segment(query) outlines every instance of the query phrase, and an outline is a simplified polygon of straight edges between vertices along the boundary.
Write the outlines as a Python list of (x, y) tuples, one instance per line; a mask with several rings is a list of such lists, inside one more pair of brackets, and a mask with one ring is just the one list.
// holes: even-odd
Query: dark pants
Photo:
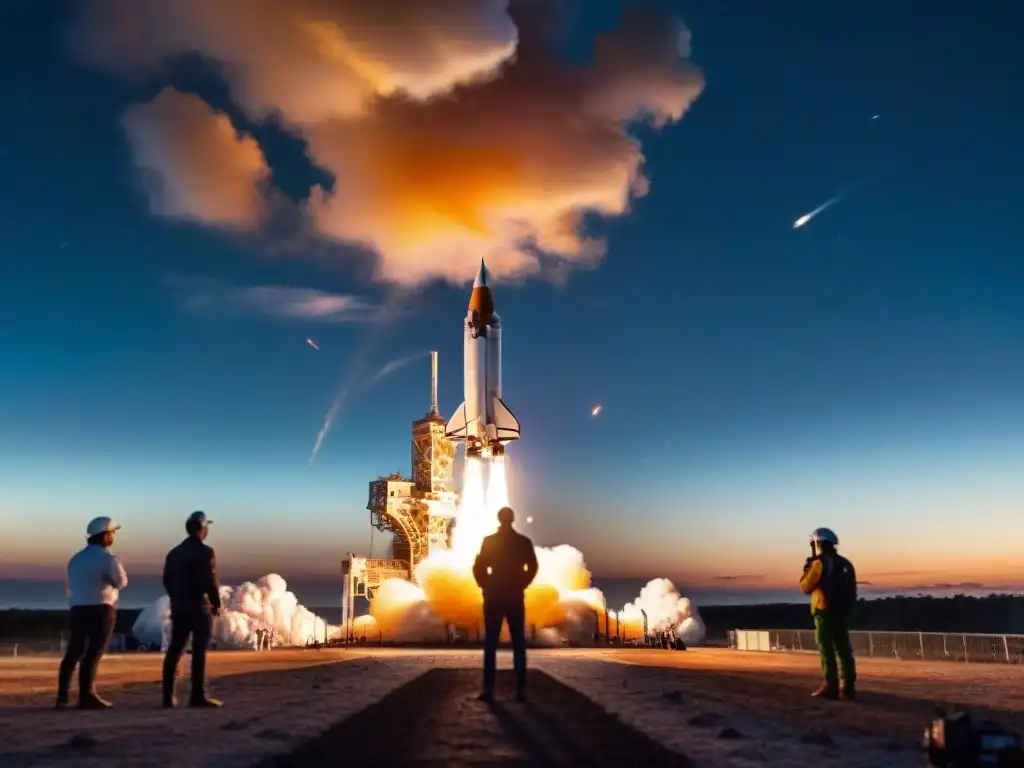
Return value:
[(68, 699), (70, 683), (75, 668), (80, 662), (79, 675), (79, 698), (95, 694), (95, 680), (97, 669), (114, 629), (116, 613), (114, 606), (106, 605), (89, 605), (70, 608), (71, 637), (59, 669), (58, 690), (58, 701), (66, 703)]
[[(827, 684), (836, 687), (841, 676), (844, 688), (853, 689), (856, 678), (856, 669), (850, 639), (846, 615), (819, 612), (814, 614), (815, 632), (823, 671)], [(839, 664), (837, 668), (837, 656)]]
[(525, 689), (526, 669), (525, 608), (523, 594), (510, 598), (484, 598), (485, 641), (484, 654), (484, 692), (493, 694), (496, 669), (496, 653), (500, 638), (503, 623), (507, 621), (512, 643), (517, 690), (521, 692)]
[(171, 640), (163, 663), (163, 698), (166, 703), (173, 699), (176, 679), (177, 666), (190, 636), (192, 640), (191, 667), (191, 701), (202, 701), (205, 697), (205, 677), (206, 655), (211, 635), (213, 618), (209, 610), (203, 606), (180, 608), (172, 607), (171, 619), (172, 625)]

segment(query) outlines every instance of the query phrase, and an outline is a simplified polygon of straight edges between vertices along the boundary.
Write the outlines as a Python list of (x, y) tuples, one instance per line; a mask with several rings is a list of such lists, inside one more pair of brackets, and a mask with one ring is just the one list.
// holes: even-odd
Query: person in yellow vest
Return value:
[(842, 698), (852, 700), (855, 696), (856, 669), (848, 627), (849, 616), (857, 600), (857, 581), (853, 564), (835, 551), (839, 541), (835, 533), (827, 528), (817, 528), (811, 536), (812, 556), (807, 559), (800, 582), (801, 591), (810, 597), (810, 607), (815, 626), (816, 639), (825, 680), (812, 696), (830, 699)]

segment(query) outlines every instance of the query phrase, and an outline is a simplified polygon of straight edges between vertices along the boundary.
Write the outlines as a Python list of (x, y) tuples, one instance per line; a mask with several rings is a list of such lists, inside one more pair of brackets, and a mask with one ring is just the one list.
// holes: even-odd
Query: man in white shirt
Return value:
[(99, 662), (105, 651), (115, 625), (116, 605), (120, 591), (127, 586), (127, 577), (118, 557), (110, 550), (119, 527), (110, 517), (97, 517), (87, 527), (87, 546), (72, 557), (67, 565), (67, 592), (70, 609), (71, 637), (59, 670), (57, 708), (65, 708), (68, 704), (70, 682), (76, 666), (80, 661), (78, 707), (84, 709), (106, 709), (112, 706), (95, 692), (95, 678)]

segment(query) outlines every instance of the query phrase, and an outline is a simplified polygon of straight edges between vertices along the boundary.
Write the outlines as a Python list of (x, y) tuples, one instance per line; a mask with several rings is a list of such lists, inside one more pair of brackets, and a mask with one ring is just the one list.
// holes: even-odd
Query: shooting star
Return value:
[(793, 229), (801, 228), (818, 215), (842, 200), (847, 195), (847, 191), (843, 191), (828, 200), (813, 210), (799, 217), (793, 224)]
[(312, 339), (307, 337), (306, 339), (306, 343), (315, 350), (320, 351), (320, 347)]
[(598, 404), (593, 407), (591, 411), (591, 417), (597, 417), (601, 413), (603, 409), (602, 405)]

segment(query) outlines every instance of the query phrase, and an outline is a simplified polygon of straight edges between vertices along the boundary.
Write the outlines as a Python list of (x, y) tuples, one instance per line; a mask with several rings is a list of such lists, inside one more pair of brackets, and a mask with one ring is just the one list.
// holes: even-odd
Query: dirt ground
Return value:
[[(684, 723), (696, 714), (722, 722), (741, 722), (734, 718), (756, 716), (761, 723), (750, 723), (751, 740), (770, 739), (772, 727), (791, 730), (799, 741), (819, 722), (835, 726), (862, 744), (907, 755), (939, 704), (980, 710), (1017, 729), (1024, 730), (1024, 668), (1017, 666), (859, 659), (859, 700), (854, 703), (813, 701), (807, 694), (821, 680), (817, 657), (813, 654), (744, 652), (702, 648), (683, 652), (631, 649), (568, 649), (531, 651), (531, 664), (588, 694), (610, 711), (643, 688), (646, 697), (631, 724), (648, 733), (641, 720), (666, 715), (669, 709)], [(430, 668), (473, 669), (479, 662), (479, 652), (389, 649), (331, 650), (211, 653), (209, 668), (212, 692), (228, 700), (228, 709), (202, 728), (213, 728), (224, 752), (237, 727), (239, 766), (252, 757), (241, 723), (280, 721), (283, 717), (302, 726), (291, 737), (278, 739), (278, 749), (297, 749), (304, 742), (334, 728), (347, 715), (357, 714)], [(138, 737), (164, 733), (166, 717), (157, 707), (160, 654), (132, 654), (107, 657), (100, 668), (99, 689), (119, 706), (111, 713), (48, 712), (55, 690), (57, 659), (0, 660), (0, 736), (9, 735), (26, 759), (10, 765), (42, 765), (28, 755), (53, 754), (57, 738), (67, 740), (85, 719), (103, 724), (110, 749), (90, 752), (108, 761), (93, 763), (68, 753), (60, 765), (113, 765), (110, 755), (137, 720)], [(440, 684), (438, 697), (472, 701), (463, 689), (476, 672), (467, 672)], [(148, 765), (210, 765), (198, 751), (190, 758), (161, 759), (154, 752)], [(322, 703), (312, 719), (303, 713), (303, 698), (311, 695)], [(31, 752), (33, 736), (26, 726), (52, 742)], [(181, 727), (198, 728), (201, 722), (183, 711)], [(437, 711), (437, 722), (459, 722), (462, 717)], [(516, 753), (515, 738), (509, 736), (509, 762)], [(161, 754), (174, 755), (175, 745), (167, 741)], [(455, 736), (472, 745), (473, 735)], [(628, 691), (626, 678), (613, 670), (629, 671)], [(294, 715), (281, 710), (286, 705), (297, 710)], [(676, 744), (672, 748), (686, 752), (686, 745)]]
[[(538, 670), (530, 677), (528, 702), (515, 703), (513, 673), (506, 669), (497, 674), (496, 701), (490, 705), (475, 700), (481, 686), (478, 670), (435, 668), (291, 753), (266, 762), (265, 768), (328, 768), (338, 764), (338, 755), (344, 754), (346, 762), (362, 766), (414, 765), (419, 766), (511, 765), (586, 766), (617, 768), (628, 765), (691, 767), (691, 762), (616, 719), (583, 695)], [(397, 723), (403, 723), (401, 742), (392, 737)], [(420, 709), (424, 702), (430, 702), (419, 717), (409, 718), (409, 713)]]
[[(884, 723), (894, 727), (913, 725), (916, 732), (923, 726), (922, 717), (930, 715), (937, 706), (952, 706), (986, 712), (1018, 728), (1024, 728), (1024, 667), (1018, 665), (907, 661), (858, 658), (858, 702), (843, 709), (843, 718), (849, 722), (875, 728)], [(649, 651), (603, 651), (599, 653), (622, 663), (669, 669), (683, 681), (706, 690), (726, 702), (765, 706), (800, 717), (809, 711), (818, 711), (820, 702), (809, 699), (808, 693), (821, 682), (821, 671), (816, 654), (743, 652), (726, 649), (696, 649), (688, 652)]]
[[(359, 658), (364, 655), (361, 651), (333, 649), (326, 649), (318, 652), (309, 650), (283, 650), (260, 653), (249, 651), (221, 651), (208, 654), (208, 675), (211, 679), (228, 676), (270, 671), (293, 670), (321, 664)], [(40, 695), (56, 693), (56, 680), (60, 659), (52, 657), (6, 659), (0, 660), (0, 707), (38, 704)], [(101, 661), (96, 687), (102, 692), (124, 685), (146, 683), (158, 685), (161, 678), (162, 654), (157, 653), (110, 654)], [(185, 655), (178, 670), (183, 673), (187, 666), (189, 657)], [(77, 679), (72, 681), (72, 697), (76, 691)]]

